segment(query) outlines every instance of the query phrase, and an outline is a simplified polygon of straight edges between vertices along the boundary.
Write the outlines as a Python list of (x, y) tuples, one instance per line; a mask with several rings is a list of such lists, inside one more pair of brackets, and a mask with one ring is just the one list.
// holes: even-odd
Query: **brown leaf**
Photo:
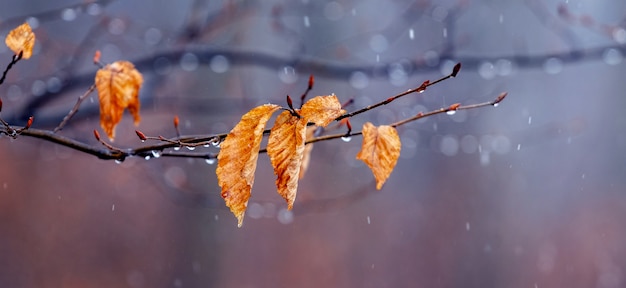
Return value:
[[(301, 179), (303, 178), (307, 170), (310, 163), (310, 155), (312, 151), (314, 143), (308, 143), (310, 144), (306, 144), (303, 153), (303, 157), (302, 159), (298, 178)], [(308, 141), (314, 138), (315, 132), (317, 128), (317, 126), (307, 126), (305, 139)]]
[(307, 101), (298, 112), (307, 122), (311, 122), (319, 126), (325, 127), (335, 119), (340, 116), (346, 113), (346, 111), (342, 109), (342, 106), (337, 97), (334, 95), (322, 96), (317, 96)]
[(32, 56), (32, 52), (35, 42), (35, 35), (32, 30), (29, 24), (26, 22), (9, 32), (5, 39), (6, 44), (17, 56), (21, 51), (23, 59), (28, 59)]
[(283, 111), (277, 118), (269, 136), (267, 147), (267, 153), (274, 168), (274, 172), (277, 176), (276, 184), (278, 192), (287, 202), (289, 210), (291, 209), (295, 200), (298, 186), (298, 178), (301, 167), (305, 145), (307, 121), (303, 118), (299, 118), (293, 115), (288, 111)]
[(363, 161), (369, 166), (373, 173), (377, 183), (376, 187), (379, 191), (394, 168), (400, 155), (401, 143), (396, 129), (390, 126), (384, 125), (377, 127), (368, 122), (363, 125), (363, 141), (361, 151), (357, 154), (356, 158)]
[(140, 105), (139, 100), (139, 91), (143, 82), (143, 77), (135, 68), (133, 64), (127, 61), (117, 61), (102, 68), (97, 71), (95, 79), (95, 83), (98, 91), (100, 104), (100, 124), (112, 142), (115, 136), (115, 127), (121, 120), (124, 109), (128, 108), (134, 119), (135, 125), (140, 122), (139, 109)]
[(220, 145), (220, 152), (218, 155), (218, 165), (216, 171), (219, 186), (221, 187), (221, 194), (227, 205), (238, 220), (238, 226), (241, 227), (254, 181), (254, 173), (256, 169), (258, 155), (265, 126), (273, 113), (281, 107), (273, 104), (266, 104), (254, 108), (242, 116), (241, 120), (230, 132), (225, 139)]

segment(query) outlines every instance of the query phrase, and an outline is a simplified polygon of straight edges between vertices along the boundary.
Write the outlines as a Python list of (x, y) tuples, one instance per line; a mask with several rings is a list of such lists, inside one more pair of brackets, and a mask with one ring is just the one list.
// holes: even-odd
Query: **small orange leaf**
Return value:
[(299, 175), (301, 167), (305, 145), (307, 121), (303, 118), (299, 118), (292, 115), (290, 111), (283, 111), (277, 118), (269, 136), (267, 147), (267, 153), (274, 168), (274, 172), (277, 176), (276, 184), (278, 192), (287, 202), (289, 210), (292, 208), (296, 197)]
[[(310, 163), (310, 155), (312, 151), (314, 143), (310, 143), (305, 145), (298, 178), (301, 179), (303, 178), (307, 170)], [(307, 126), (305, 139), (308, 141), (314, 138), (316, 129), (317, 129), (317, 126)]]
[(102, 68), (97, 71), (95, 79), (95, 83), (98, 91), (100, 104), (100, 124), (112, 142), (115, 136), (115, 127), (121, 120), (124, 109), (128, 108), (129, 112), (133, 115), (135, 126), (140, 122), (139, 109), (140, 105), (139, 100), (139, 91), (143, 82), (143, 77), (135, 68), (133, 64), (127, 61), (117, 61)]
[(361, 151), (357, 154), (356, 158), (366, 163), (372, 171), (377, 182), (376, 187), (379, 191), (394, 168), (400, 155), (401, 143), (396, 129), (390, 126), (384, 125), (377, 127), (368, 122), (363, 125), (363, 141)]
[(335, 119), (340, 116), (346, 113), (346, 111), (342, 109), (342, 106), (337, 97), (334, 95), (322, 96), (317, 96), (307, 101), (298, 112), (307, 122), (312, 122), (319, 126), (325, 127)]
[(35, 35), (32, 30), (29, 24), (26, 22), (9, 32), (5, 39), (6, 44), (17, 56), (21, 51), (23, 59), (28, 59), (32, 56), (32, 52), (35, 42)]
[(254, 108), (242, 116), (241, 120), (230, 132), (225, 139), (220, 145), (220, 152), (218, 155), (218, 165), (216, 171), (219, 186), (221, 187), (221, 194), (227, 205), (238, 220), (238, 226), (241, 227), (254, 181), (254, 173), (256, 169), (258, 155), (266, 123), (274, 112), (281, 107), (273, 104), (266, 104)]

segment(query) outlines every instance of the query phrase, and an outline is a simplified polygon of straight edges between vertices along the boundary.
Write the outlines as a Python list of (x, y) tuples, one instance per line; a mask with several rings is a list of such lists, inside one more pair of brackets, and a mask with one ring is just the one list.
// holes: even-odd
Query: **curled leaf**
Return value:
[(102, 68), (97, 71), (95, 79), (95, 83), (98, 91), (100, 104), (100, 124), (107, 134), (111, 141), (115, 138), (115, 127), (121, 120), (124, 109), (128, 108), (129, 112), (133, 115), (135, 126), (140, 122), (139, 109), (140, 105), (139, 100), (139, 91), (143, 82), (143, 77), (135, 68), (133, 64), (127, 61), (117, 61)]
[[(305, 146), (302, 159), (298, 178), (301, 179), (303, 178), (307, 170), (310, 163), (310, 155), (313, 149), (313, 143), (308, 143), (310, 144), (305, 144)], [(307, 142), (315, 137), (315, 132), (317, 128), (316, 126), (307, 126), (306, 133), (305, 132), (306, 137), (305, 138)]]
[(368, 122), (363, 125), (363, 139), (361, 151), (357, 154), (356, 158), (366, 163), (372, 171), (377, 182), (376, 186), (377, 190), (380, 190), (394, 168), (400, 155), (401, 143), (396, 129), (390, 126), (384, 125), (377, 127)]
[(22, 53), (22, 58), (27, 59), (31, 57), (36, 38), (29, 24), (26, 22), (9, 32), (5, 39), (6, 45), (13, 51), (16, 56)]
[(271, 163), (277, 176), (276, 184), (278, 192), (287, 202), (289, 210), (292, 208), (296, 197), (299, 176), (305, 148), (305, 144), (307, 123), (305, 119), (294, 116), (288, 111), (283, 111), (277, 118), (269, 136), (267, 147), (267, 153), (270, 158)]
[(340, 116), (346, 113), (346, 111), (342, 109), (342, 106), (337, 97), (334, 95), (322, 96), (317, 96), (307, 101), (298, 112), (307, 122), (311, 122), (319, 126), (325, 127), (335, 119)]
[(238, 226), (241, 227), (254, 181), (254, 173), (256, 169), (258, 155), (265, 126), (273, 113), (281, 107), (273, 104), (266, 104), (254, 108), (242, 116), (240, 122), (233, 128), (225, 139), (220, 145), (220, 152), (218, 155), (218, 165), (216, 171), (219, 186), (221, 187), (221, 195), (224, 199), (226, 204), (238, 220)]

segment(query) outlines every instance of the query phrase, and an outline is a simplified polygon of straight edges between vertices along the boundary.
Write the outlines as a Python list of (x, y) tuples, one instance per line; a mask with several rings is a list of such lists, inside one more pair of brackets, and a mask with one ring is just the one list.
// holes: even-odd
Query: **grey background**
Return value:
[[(355, 98), (354, 110), (447, 74), (457, 60), (465, 65), (458, 77), (350, 120), (354, 128), (369, 120), (380, 125), (455, 103), (469, 104), (491, 100), (505, 90), (510, 96), (498, 106), (429, 118), (398, 128), (404, 145), (396, 168), (382, 190), (377, 192), (370, 170), (354, 158), (360, 147), (360, 138), (315, 143), (310, 170), (301, 183), (293, 211), (286, 211), (283, 200), (275, 193), (273, 173), (266, 155), (260, 156), (253, 194), (242, 229), (220, 199), (214, 166), (194, 159), (128, 159), (121, 164), (101, 160), (60, 146), (24, 137), (0, 140), (0, 287), (589, 287), (622, 287), (626, 281), (626, 231), (622, 221), (626, 215), (624, 84), (625, 3), (618, 1), (306, 1), (105, 1), (94, 4), (65, 1), (12, 1), (0, 10), (0, 35), (25, 21), (34, 24), (37, 37), (36, 56), (15, 66), (0, 89), (3, 119), (17, 125), (35, 114), (35, 128), (52, 129), (90, 84), (97, 67), (90, 63), (95, 50), (101, 50), (103, 63), (124, 59), (135, 62), (146, 79), (142, 92), (141, 132), (173, 138), (172, 117), (180, 116), (183, 135), (228, 132), (244, 112), (261, 103), (283, 103), (285, 94), (300, 96), (312, 72), (316, 77), (313, 95), (337, 94), (342, 101)], [(98, 146), (91, 131), (99, 128), (95, 92), (61, 134)], [(138, 147), (131, 119), (127, 114), (117, 129), (117, 147)], [(9, 63), (12, 53), (0, 46), (0, 62)], [(559, 16), (559, 7), (566, 7), (574, 18)], [(212, 146), (199, 151), (217, 152)], [(580, 15), (590, 18), (581, 24)]]

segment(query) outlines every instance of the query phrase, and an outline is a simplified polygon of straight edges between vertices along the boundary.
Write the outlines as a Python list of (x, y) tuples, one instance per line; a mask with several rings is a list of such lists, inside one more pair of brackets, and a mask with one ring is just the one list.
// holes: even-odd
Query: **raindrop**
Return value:
[(443, 38), (447, 38), (447, 28), (444, 28), (442, 34)]
[(310, 20), (308, 16), (304, 16), (304, 26), (306, 27), (310, 27)]
[(615, 28), (617, 29), (613, 29), (613, 31), (612, 35), (614, 40), (620, 44), (625, 44), (626, 42), (626, 30), (622, 28)]
[(480, 162), (482, 166), (486, 166), (490, 164), (490, 153), (488, 152), (484, 152), (480, 153)]
[(198, 57), (195, 54), (191, 53), (186, 53), (181, 57), (180, 61), (180, 65), (182, 70), (187, 71), (192, 71), (196, 70), (199, 65)]
[(64, 9), (61, 14), (61, 18), (66, 21), (72, 21), (76, 19), (77, 15), (77, 14), (75, 10), (71, 8), (66, 8), (68, 9)]
[(294, 218), (293, 213), (293, 212), (284, 208), (283, 208), (278, 212), (277, 217), (278, 221), (282, 224), (288, 224), (292, 223)]
[(499, 103), (495, 103), (491, 105), (494, 107), (498, 107), (499, 105)]
[(445, 114), (450, 115), (455, 115), (457, 111), (455, 110), (450, 110), (445, 112), (447, 113)]
[(616, 65), (621, 63), (623, 59), (623, 55), (622, 54), (619, 50), (612, 48), (611, 49), (607, 49), (603, 54), (603, 61), (609, 65)]
[(557, 74), (561, 72), (563, 67), (563, 63), (561, 62), (563, 61), (558, 58), (554, 57), (547, 59), (543, 66), (546, 73), (551, 74)]
[(461, 149), (464, 153), (469, 154), (473, 153), (477, 150), (478, 146), (478, 141), (476, 137), (472, 135), (465, 135), (465, 136), (461, 138), (461, 144), (460, 142)]
[(349, 81), (350, 85), (357, 89), (365, 89), (369, 84), (369, 77), (364, 72), (358, 71), (356, 71), (351, 74)]
[(30, 25), (32, 29), (35, 29), (39, 27), (39, 20), (37, 18), (33, 17), (29, 17), (24, 21), (26, 22)]
[(152, 46), (157, 44), (161, 41), (162, 37), (162, 33), (159, 29), (155, 28), (148, 28), (144, 34), (144, 39), (145, 43)]
[(466, 225), (466, 230), (469, 231), (470, 231), (470, 227), (471, 229), (470, 224), (469, 222), (466, 222), (466, 223), (465, 227)]
[(208, 143), (206, 143), (202, 145), (204, 146), (202, 147), (206, 148), (210, 147), (210, 144)]
[(528, 118), (528, 124), (530, 125), (532, 122), (532, 118), (530, 115)]
[(229, 70), (229, 62), (227, 58), (225, 56), (221, 55), (215, 55), (211, 60), (209, 65), (211, 70), (215, 72), (216, 73), (223, 73)]
[(456, 64), (457, 63), (451, 60), (446, 60), (442, 62), (440, 67), (440, 71), (442, 75), (449, 75), (450, 73), (453, 69)]
[(212, 141), (211, 144), (213, 147), (220, 148), (221, 140), (215, 140), (217, 141)]
[(503, 14), (500, 14), (499, 17), (499, 23), (503, 23), (504, 19), (504, 18)]
[(141, 142), (143, 143), (147, 141), (142, 139)]
[(115, 204), (112, 204), (111, 211), (115, 211)]
[(495, 66), (495, 71), (497, 75), (502, 76), (506, 76), (511, 74), (513, 70), (513, 65), (512, 61), (505, 59), (500, 59), (496, 61)]
[(367, 224), (371, 224), (370, 216), (367, 216)]
[(427, 66), (433, 67), (439, 64), (439, 53), (433, 50), (429, 50), (424, 53), (423, 58)]
[(432, 19), (438, 22), (441, 22), (445, 20), (445, 19), (448, 15), (448, 9), (442, 6), (436, 6), (432, 11), (432, 16), (431, 14)]
[(441, 139), (440, 146), (440, 150), (444, 155), (449, 156), (453, 156), (457, 154), (459, 149), (459, 142), (456, 137), (457, 136), (450, 135), (446, 135)]
[(388, 49), (389, 44), (387, 38), (384, 36), (380, 34), (376, 34), (371, 37), (369, 42), (370, 50), (371, 48), (374, 52), (381, 53)]
[(521, 144), (518, 144), (516, 149), (518, 150), (516, 151), (520, 151), (521, 149)]
[(294, 67), (288, 66), (286, 66), (279, 70), (278, 75), (279, 79), (285, 83), (289, 84), (294, 83), (298, 80), (298, 75)]
[(109, 33), (113, 34), (114, 35), (119, 35), (123, 34), (126, 29), (126, 23), (122, 20), (118, 18), (113, 18), (109, 23), (108, 27)]
[(177, 146), (173, 148), (175, 151), (178, 151), (182, 148), (179, 146)]
[(6, 93), (8, 98), (10, 101), (15, 101), (21, 97), (23, 93), (21, 87), (17, 85), (10, 85)]
[(341, 140), (345, 142), (350, 142), (352, 138), (353, 137), (348, 136), (345, 136), (341, 137)]
[(124, 159), (116, 159), (113, 161), (117, 164), (122, 164), (124, 161)]
[(205, 159), (205, 162), (210, 165), (212, 165), (216, 163), (216, 159), (214, 158), (209, 158)]
[(264, 213), (264, 208), (261, 204), (254, 202), (252, 202), (247, 209), (246, 214), (246, 216), (248, 216), (253, 219), (258, 219), (262, 217), (265, 212)]
[(493, 79), (496, 75), (496, 73), (495, 68), (493, 64), (489, 62), (485, 62), (481, 63), (478, 69), (478, 72), (481, 77), (485, 79)]
[(159, 151), (154, 150), (152, 151), (151, 152), (152, 156), (155, 158), (160, 158), (161, 156), (161, 152)]
[(415, 37), (414, 32), (414, 29), (411, 28), (410, 30), (409, 28), (409, 37), (412, 41)]
[(405, 71), (403, 66), (400, 64), (396, 63), (391, 65), (388, 71), (389, 82), (390, 81), (392, 85), (398, 86), (402, 86), (403, 85), (407, 82), (408, 78), (407, 72)]
[(147, 155), (143, 158), (146, 160), (150, 160), (151, 158), (151, 156), (149, 155)]
[(503, 135), (499, 135), (495, 137), (494, 138), (491, 144), (492, 146), (492, 150), (499, 154), (505, 154), (509, 152), (510, 150), (510, 143), (511, 145), (509, 138)]
[(344, 13), (342, 5), (337, 2), (334, 1), (327, 3), (324, 8), (324, 16), (328, 19), (332, 21), (336, 21), (341, 19), (343, 17)]
[(31, 88), (31, 92), (33, 96), (40, 96), (44, 94), (46, 92), (47, 88), (45, 82), (41, 80), (37, 80), (35, 81), (34, 81)]
[(191, 151), (195, 150), (197, 148), (194, 146), (186, 146), (187, 149)]
[(102, 9), (98, 3), (93, 3), (89, 5), (88, 4), (87, 10), (86, 8), (88, 14), (93, 16), (98, 15), (101, 13)]

